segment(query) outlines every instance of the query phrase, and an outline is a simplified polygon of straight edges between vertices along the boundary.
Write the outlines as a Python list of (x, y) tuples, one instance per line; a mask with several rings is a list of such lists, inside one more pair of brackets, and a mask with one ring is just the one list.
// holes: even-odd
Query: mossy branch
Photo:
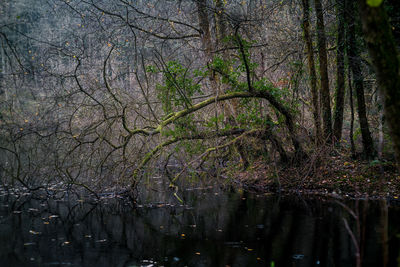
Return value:
[(157, 153), (163, 148), (179, 141), (186, 140), (206, 139), (208, 138), (228, 136), (232, 135), (241, 134), (245, 132), (247, 130), (241, 129), (231, 129), (233, 130), (229, 130), (217, 132), (205, 132), (194, 135), (192, 135), (177, 137), (172, 138), (158, 145), (146, 154), (136, 169), (134, 170), (133, 175), (133, 182), (136, 184), (138, 181), (139, 173), (144, 167), (154, 156)]
[[(162, 129), (169, 124), (173, 123), (179, 119), (199, 110), (213, 103), (238, 98), (261, 98), (265, 99), (285, 117), (285, 122), (292, 140), (292, 142), (297, 154), (303, 156), (305, 155), (300, 143), (296, 137), (293, 117), (289, 109), (279, 102), (274, 95), (267, 91), (252, 91), (250, 92), (234, 92), (225, 94), (210, 98), (180, 111), (169, 114), (165, 120), (163, 120), (152, 132), (142, 129), (137, 129), (131, 131), (131, 135), (141, 133), (147, 135), (153, 135), (161, 133)], [(202, 134), (177, 137), (169, 139), (158, 145), (146, 154), (143, 159), (133, 173), (133, 180), (132, 182), (136, 184), (138, 180), (139, 173), (143, 168), (153, 157), (157, 153), (163, 148), (179, 141), (184, 140), (189, 140), (209, 138), (225, 135), (222, 133), (215, 133), (210, 135), (210, 133), (206, 134), (202, 133)], [(255, 129), (246, 132), (246, 135), (260, 130)], [(231, 132), (227, 132), (224, 134), (229, 135), (238, 134), (238, 132), (235, 133)], [(237, 141), (236, 138), (232, 140), (233, 143)], [(232, 144), (231, 142), (226, 144)], [(214, 148), (218, 150), (218, 147)]]
[(249, 130), (245, 132), (226, 143), (218, 146), (212, 147), (209, 148), (198, 157), (189, 163), (172, 179), (172, 183), (176, 181), (186, 170), (188, 166), (192, 165), (194, 162), (199, 160), (204, 161), (206, 158), (210, 153), (229, 146), (233, 145), (244, 137), (260, 133), (264, 133), (264, 130), (256, 129), (252, 129), (254, 130)]
[(186, 109), (176, 112), (172, 113), (168, 115), (167, 119), (161, 122), (152, 134), (160, 133), (163, 127), (164, 127), (174, 122), (178, 119), (183, 117), (216, 102), (218, 102), (236, 98), (246, 98), (255, 97), (253, 93), (247, 92), (231, 92), (233, 93), (229, 93), (210, 98), (201, 102), (191, 106)]

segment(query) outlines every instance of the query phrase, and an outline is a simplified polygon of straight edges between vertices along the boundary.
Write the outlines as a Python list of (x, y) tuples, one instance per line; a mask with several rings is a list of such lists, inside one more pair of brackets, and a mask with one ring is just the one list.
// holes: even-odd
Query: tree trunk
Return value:
[(357, 109), (360, 125), (365, 158), (372, 159), (375, 155), (375, 151), (373, 142), (369, 128), (366, 111), (365, 99), (364, 94), (363, 77), (361, 67), (361, 62), (359, 53), (358, 48), (356, 44), (355, 21), (355, 15), (354, 17), (355, 8), (354, 1), (350, 0), (346, 0), (347, 20), (348, 31), (347, 35), (348, 49), (348, 55), (349, 65), (352, 71), (353, 77), (353, 83), (356, 91), (357, 105)]
[(224, 5), (223, 0), (215, 0), (215, 7), (216, 5), (215, 16), (216, 31), (217, 41), (217, 46), (219, 49), (222, 45), (222, 42), (225, 37), (227, 34), (226, 20), (224, 12)]
[(309, 9), (309, 0), (302, 0), (303, 12), (303, 20), (302, 25), (305, 43), (306, 45), (308, 62), (308, 66), (310, 78), (310, 84), (312, 97), (313, 115), (315, 127), (315, 139), (317, 143), (321, 143), (321, 129), (320, 110), (318, 94), (316, 74), (314, 57), (313, 50), (312, 39), (310, 34)]
[(373, 64), (375, 68), (379, 88), (384, 98), (385, 112), (385, 118), (388, 123), (398, 164), (400, 159), (400, 85), (400, 67), (399, 56), (396, 45), (386, 13), (382, 5), (378, 7), (370, 7), (363, 0), (358, 0), (359, 6), (365, 40), (368, 46), (369, 53), (372, 59)]
[(201, 36), (202, 46), (204, 50), (205, 55), (208, 62), (212, 62), (212, 47), (213, 47), (211, 39), (210, 26), (207, 9), (206, 2), (206, 0), (198, 0), (196, 1), (198, 12), (199, 25), (201, 32)]
[(323, 126), (324, 136), (327, 142), (331, 142), (332, 134), (332, 124), (331, 111), (330, 100), (329, 81), (327, 67), (327, 62), (326, 39), (325, 34), (323, 12), (322, 7), (321, 0), (314, 0), (317, 19), (317, 30), (318, 48), (320, 65), (321, 85), (321, 94)]
[(344, 14), (345, 10), (344, 4), (344, 0), (336, 0), (337, 8), (338, 25), (337, 42), (337, 85), (336, 85), (334, 117), (334, 126), (333, 128), (334, 140), (339, 143), (341, 139), (342, 134), (343, 120), (344, 100), (345, 90), (345, 76), (344, 55), (344, 51), (345, 47), (344, 43), (345, 39), (344, 28)]
[(350, 123), (350, 129), (349, 138), (350, 140), (352, 157), (355, 158), (356, 156), (356, 150), (354, 140), (354, 113), (353, 94), (353, 90), (351, 82), (351, 71), (349, 67), (348, 70), (348, 83), (350, 110), (351, 114)]

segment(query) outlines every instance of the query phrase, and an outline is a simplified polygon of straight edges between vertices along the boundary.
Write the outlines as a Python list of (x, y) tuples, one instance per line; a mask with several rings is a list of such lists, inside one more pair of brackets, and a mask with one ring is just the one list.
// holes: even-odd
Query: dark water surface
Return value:
[[(400, 254), (400, 209), (395, 204), (384, 201), (342, 201), (346, 208), (337, 202), (316, 198), (311, 199), (258, 195), (224, 191), (214, 188), (193, 188), (179, 193), (186, 203), (182, 205), (173, 195), (174, 191), (153, 191), (152, 195), (142, 196), (145, 201), (135, 209), (111, 197), (97, 204), (87, 200), (53, 200), (37, 198), (28, 195), (18, 198), (2, 193), (0, 199), (0, 266), (269, 266), (355, 266), (355, 247), (343, 220), (347, 221), (355, 237), (361, 239), (359, 243), (363, 266), (399, 266)], [(358, 211), (358, 222), (351, 214), (350, 210)]]

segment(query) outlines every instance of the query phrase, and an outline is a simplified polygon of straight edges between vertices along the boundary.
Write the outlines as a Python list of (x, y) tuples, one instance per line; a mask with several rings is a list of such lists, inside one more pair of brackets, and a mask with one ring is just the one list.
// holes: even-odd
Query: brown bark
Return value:
[(341, 139), (342, 134), (343, 120), (344, 100), (345, 90), (345, 80), (344, 51), (345, 47), (344, 43), (345, 39), (344, 28), (344, 11), (345, 13), (344, 4), (344, 0), (336, 0), (337, 8), (338, 25), (337, 40), (337, 53), (336, 57), (337, 65), (337, 72), (336, 76), (337, 80), (335, 96), (334, 122), (333, 133), (335, 141), (339, 143)]
[(351, 71), (349, 67), (348, 69), (348, 78), (349, 96), (350, 110), (351, 114), (350, 121), (350, 129), (349, 136), (351, 147), (352, 157), (355, 158), (356, 154), (356, 152), (354, 140), (354, 113), (353, 94), (353, 90), (351, 82)]
[(361, 62), (359, 53), (358, 48), (356, 44), (355, 21), (355, 15), (354, 17), (355, 8), (354, 1), (350, 0), (346, 0), (346, 10), (349, 12), (346, 12), (347, 16), (346, 20), (348, 24), (347, 43), (348, 41), (348, 54), (349, 66), (351, 69), (353, 76), (353, 82), (356, 93), (357, 105), (357, 110), (361, 131), (362, 140), (364, 151), (365, 157), (369, 159), (375, 157), (375, 151), (373, 142), (371, 134), (369, 128), (367, 117), (365, 99), (364, 94), (363, 77), (361, 67)]
[(326, 42), (324, 22), (321, 0), (316, 0), (314, 1), (317, 20), (317, 33), (318, 47), (320, 68), (321, 82), (321, 96), (322, 110), (323, 126), (324, 136), (328, 142), (331, 142), (332, 134), (332, 122), (331, 113), (330, 98), (329, 81), (327, 67), (327, 59)]
[(215, 0), (215, 4), (216, 8), (215, 13), (216, 31), (217, 37), (217, 47), (221, 47), (222, 46), (222, 42), (225, 37), (227, 33), (226, 20), (224, 10), (224, 5), (223, 0)]
[(207, 7), (206, 4), (207, 0), (198, 0), (196, 1), (198, 12), (199, 25), (201, 32), (201, 37), (202, 45), (207, 61), (210, 62), (212, 61), (212, 52), (213, 48), (211, 37), (210, 29), (210, 25), (208, 17)]
[(309, 9), (309, 0), (302, 0), (303, 14), (303, 18), (302, 25), (305, 43), (306, 45), (308, 62), (308, 66), (310, 78), (310, 83), (312, 98), (313, 114), (315, 129), (315, 140), (320, 144), (321, 138), (321, 127), (320, 110), (318, 93), (317, 84), (315, 65), (313, 50), (312, 39), (310, 34)]
[[(207, 5), (206, 7), (207, 1), (205, 0), (196, 0), (198, 15), (199, 23), (199, 27), (201, 31), (201, 40), (207, 65), (213, 61), (213, 56), (212, 52), (214, 48), (213, 43), (211, 38), (210, 25), (208, 14)], [(219, 88), (218, 83), (218, 78), (214, 72), (210, 72), (209, 76), (211, 89), (213, 94), (217, 96)]]
[(387, 15), (382, 5), (378, 7), (370, 7), (363, 1), (358, 1), (365, 40), (368, 46), (369, 53), (376, 71), (378, 85), (384, 98), (385, 112), (385, 117), (388, 123), (398, 163), (400, 158), (400, 89), (400, 65), (399, 54), (396, 48), (396, 44), (393, 36), (391, 27), (388, 21)]

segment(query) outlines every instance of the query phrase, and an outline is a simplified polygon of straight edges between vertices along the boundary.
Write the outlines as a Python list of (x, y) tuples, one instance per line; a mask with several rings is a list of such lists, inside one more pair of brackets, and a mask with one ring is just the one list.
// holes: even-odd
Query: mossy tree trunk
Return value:
[(206, 60), (210, 62), (212, 61), (212, 54), (213, 46), (211, 38), (210, 28), (209, 15), (208, 13), (206, 0), (196, 0), (199, 23), (199, 27), (201, 31), (201, 36), (202, 48), (204, 49), (204, 53), (206, 57)]
[(345, 32), (344, 13), (345, 11), (344, 0), (336, 0), (337, 10), (337, 19), (338, 23), (337, 36), (337, 49), (336, 62), (337, 66), (336, 81), (335, 104), (334, 113), (334, 123), (333, 132), (335, 142), (340, 142), (342, 134), (343, 120), (344, 103), (345, 89), (345, 67), (344, 63), (345, 49), (344, 41), (345, 43)]
[(214, 0), (215, 2), (215, 21), (216, 33), (217, 39), (216, 37), (217, 43), (217, 47), (221, 47), (222, 45), (223, 39), (226, 37), (227, 33), (227, 23), (225, 15), (224, 1), (222, 0)]
[(312, 39), (310, 33), (310, 13), (309, 0), (302, 0), (303, 14), (302, 28), (303, 28), (304, 39), (306, 46), (306, 50), (308, 62), (308, 67), (310, 78), (310, 86), (312, 98), (313, 114), (314, 123), (315, 127), (315, 139), (317, 143), (321, 143), (321, 126), (320, 109), (318, 93), (317, 84), (314, 55), (313, 50)]
[(357, 110), (361, 131), (362, 141), (364, 150), (364, 154), (366, 158), (370, 159), (375, 156), (375, 151), (373, 141), (369, 127), (367, 116), (365, 100), (364, 94), (363, 77), (361, 66), (361, 60), (357, 44), (356, 43), (356, 33), (355, 28), (356, 24), (355, 9), (356, 9), (355, 2), (351, 0), (346, 0), (346, 8), (347, 36), (347, 42), (348, 46), (347, 49), (348, 53), (347, 53), (349, 64), (349, 66), (351, 69), (353, 77), (353, 82), (356, 93), (357, 105)]
[(371, 7), (366, 4), (364, 0), (359, 0), (358, 3), (363, 27), (364, 37), (376, 72), (378, 85), (384, 98), (385, 112), (385, 116), (388, 123), (398, 163), (400, 159), (400, 72), (400, 68), (399, 55), (393, 35), (391, 26), (389, 23), (387, 15), (382, 4), (377, 7)]
[(321, 94), (322, 111), (323, 125), (324, 137), (327, 142), (331, 142), (332, 134), (332, 121), (330, 99), (329, 80), (327, 66), (328, 62), (327, 58), (326, 41), (323, 11), (321, 0), (315, 0), (315, 10), (317, 18), (317, 32), (318, 48), (320, 68), (321, 82)]

